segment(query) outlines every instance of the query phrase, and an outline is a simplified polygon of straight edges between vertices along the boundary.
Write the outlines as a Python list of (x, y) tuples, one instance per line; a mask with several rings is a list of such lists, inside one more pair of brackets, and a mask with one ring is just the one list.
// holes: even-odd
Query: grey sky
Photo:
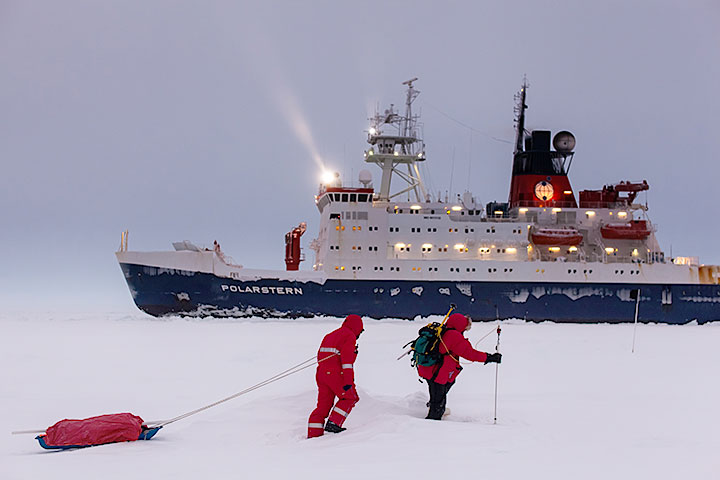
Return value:
[[(572, 130), (578, 141), (570, 179), (576, 191), (618, 181), (647, 179), (652, 187), (647, 197), (662, 247), (676, 255), (699, 255), (704, 263), (720, 263), (717, 216), (719, 171), (717, 150), (720, 71), (720, 8), (715, 1), (503, 2), (272, 2), (90, 1), (6, 1), (0, 4), (0, 162), (0, 297), (7, 308), (129, 308), (132, 302), (114, 256), (123, 229), (130, 229), (130, 249), (163, 250), (182, 238), (209, 245), (216, 239), (237, 262), (252, 267), (283, 269), (283, 234), (296, 224), (308, 221), (305, 248), (316, 232), (319, 217), (312, 201), (320, 178), (314, 155), (353, 182), (363, 167), (364, 131), (375, 104), (403, 103), (402, 81), (417, 76), (427, 146), (429, 179), (434, 191), (448, 189), (452, 170), (454, 193), (470, 188), (483, 202), (507, 199), (512, 146), (489, 137), (512, 139), (513, 97), (525, 73), (530, 81), (528, 127)], [(450, 116), (483, 133), (472, 133), (446, 116)]]

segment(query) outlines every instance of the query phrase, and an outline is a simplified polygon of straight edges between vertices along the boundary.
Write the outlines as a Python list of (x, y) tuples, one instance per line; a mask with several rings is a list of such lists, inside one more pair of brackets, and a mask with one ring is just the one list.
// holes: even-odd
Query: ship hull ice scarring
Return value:
[[(675, 284), (671, 285), (623, 283), (538, 282), (367, 280), (328, 280), (323, 284), (266, 278), (255, 281), (239, 281), (204, 273), (182, 276), (166, 274), (142, 275), (146, 266), (122, 263), (121, 267), (131, 290), (137, 292), (133, 300), (140, 309), (154, 316), (178, 315), (200, 317), (245, 317), (250, 316), (296, 318), (322, 315), (342, 317), (356, 311), (370, 318), (399, 318), (410, 319), (444, 314), (449, 303), (455, 303), (459, 310), (478, 321), (517, 318), (535, 322), (546, 321), (574, 323), (621, 323), (634, 321), (635, 301), (629, 296), (632, 289), (641, 288), (639, 321), (674, 324), (703, 323), (720, 320), (720, 285)], [(281, 292), (294, 291), (290, 296)]]

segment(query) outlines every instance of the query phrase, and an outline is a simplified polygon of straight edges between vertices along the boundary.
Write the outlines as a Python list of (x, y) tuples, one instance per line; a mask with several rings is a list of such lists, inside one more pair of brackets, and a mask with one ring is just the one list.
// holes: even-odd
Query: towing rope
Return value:
[(253, 391), (267, 385), (299, 372), (307, 368), (311, 367), (339, 354), (334, 352), (331, 355), (316, 362), (316, 355), (294, 366), (267, 379), (230, 396), (194, 410), (180, 415), (168, 420), (152, 422), (147, 422), (146, 425), (149, 428), (162, 427), (221, 404)]

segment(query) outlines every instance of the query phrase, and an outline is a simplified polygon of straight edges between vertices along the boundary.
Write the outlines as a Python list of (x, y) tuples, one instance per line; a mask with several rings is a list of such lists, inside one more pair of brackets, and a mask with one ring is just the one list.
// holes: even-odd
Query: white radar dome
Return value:
[(359, 176), (358, 178), (360, 183), (367, 189), (368, 185), (372, 182), (372, 173), (368, 170), (364, 169), (359, 172)]

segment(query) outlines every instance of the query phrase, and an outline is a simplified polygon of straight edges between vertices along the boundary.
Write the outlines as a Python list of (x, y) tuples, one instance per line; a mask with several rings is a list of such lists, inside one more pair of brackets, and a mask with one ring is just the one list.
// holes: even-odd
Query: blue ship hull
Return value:
[(630, 295), (632, 289), (640, 289), (639, 321), (678, 324), (694, 321), (701, 323), (720, 320), (720, 285), (605, 284), (581, 283), (412, 281), (374, 280), (327, 280), (324, 284), (270, 279), (243, 281), (220, 277), (205, 273), (171, 270), (132, 264), (120, 263), (137, 307), (151, 315), (215, 316), (310, 317), (318, 315), (339, 316), (356, 313), (373, 318), (411, 318), (445, 314), (450, 303), (456, 304), (459, 311), (471, 316), (476, 321), (516, 318), (534, 322), (547, 321), (581, 323), (618, 323), (634, 321), (635, 301)]

